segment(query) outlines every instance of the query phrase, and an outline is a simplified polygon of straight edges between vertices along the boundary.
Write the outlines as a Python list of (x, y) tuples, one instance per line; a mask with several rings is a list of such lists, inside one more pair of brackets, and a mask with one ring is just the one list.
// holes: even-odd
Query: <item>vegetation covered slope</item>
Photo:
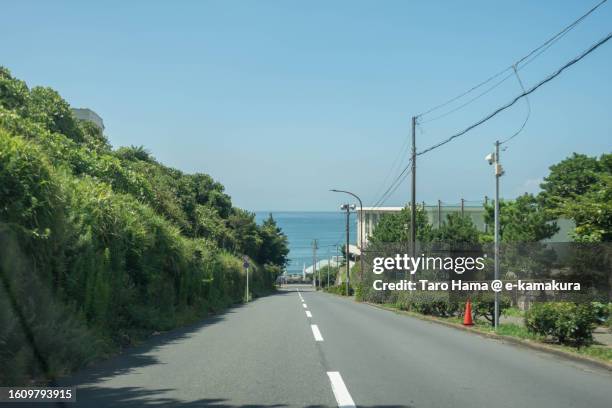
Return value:
[(31, 379), (45, 380), (75, 369), (90, 361), (155, 331), (165, 330), (193, 321), (245, 298), (245, 283), (242, 256), (247, 255), (253, 265), (250, 288), (255, 297), (272, 289), (276, 278), (287, 262), (287, 239), (271, 217), (262, 225), (256, 225), (253, 214), (234, 207), (223, 186), (205, 174), (186, 174), (161, 164), (142, 148), (121, 148), (113, 150), (104, 136), (93, 124), (75, 119), (68, 104), (53, 89), (41, 87), (28, 88), (25, 83), (12, 77), (9, 70), (0, 68), (0, 385), (21, 384)]

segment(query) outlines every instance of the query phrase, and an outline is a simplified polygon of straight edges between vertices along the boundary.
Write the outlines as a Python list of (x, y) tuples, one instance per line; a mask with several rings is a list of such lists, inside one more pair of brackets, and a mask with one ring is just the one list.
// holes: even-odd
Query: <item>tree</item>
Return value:
[[(539, 200), (531, 194), (525, 194), (512, 201), (500, 201), (500, 235), (502, 242), (537, 242), (552, 237), (559, 229), (555, 221), (556, 217), (552, 212), (548, 211), (541, 205)], [(489, 225), (494, 225), (494, 205), (490, 204), (485, 207), (485, 222)]]
[(257, 225), (255, 221), (255, 214), (238, 208), (234, 208), (227, 221), (229, 226), (234, 232), (234, 236), (236, 243), (235, 251), (238, 253), (248, 255), (250, 258), (257, 259), (259, 247), (261, 245), (262, 239), (259, 234)]
[(69, 104), (53, 89), (46, 87), (34, 87), (31, 91), (25, 107), (25, 116), (31, 118), (37, 122), (44, 124), (49, 131), (62, 134), (74, 141), (80, 143), (84, 142), (85, 138), (83, 132), (78, 123), (78, 121), (73, 115)]
[(612, 154), (604, 154), (599, 158), (574, 153), (572, 156), (555, 165), (550, 167), (550, 173), (541, 185), (543, 191), (539, 197), (543, 204), (557, 215), (572, 219), (576, 225), (573, 235), (575, 240), (581, 242), (607, 242), (612, 241)]
[(289, 252), (287, 237), (278, 226), (271, 213), (269, 216), (263, 223), (259, 230), (259, 234), (261, 238), (261, 243), (257, 261), (263, 264), (271, 263), (284, 268), (288, 262), (288, 258), (287, 256)]
[(448, 244), (452, 246), (471, 246), (479, 244), (479, 237), (480, 233), (472, 221), (469, 217), (463, 216), (459, 213), (452, 213), (447, 215), (446, 219), (439, 228), (432, 231), (432, 241), (434, 242)]
[(13, 78), (9, 70), (0, 66), (0, 106), (1, 106), (9, 110), (18, 109), (23, 109), (29, 96), (29, 90), (25, 82)]
[(584, 194), (590, 190), (592, 185), (598, 181), (598, 175), (601, 171), (601, 165), (595, 157), (591, 157), (581, 154), (573, 153), (572, 156), (550, 167), (550, 173), (539, 186), (544, 190), (540, 194), (539, 199), (543, 201), (548, 208), (556, 208), (562, 204), (564, 200), (573, 198)]
[[(383, 214), (374, 231), (370, 239), (371, 243), (390, 243), (407, 242), (410, 236), (411, 220), (411, 212), (409, 208), (405, 207), (399, 212)], [(423, 209), (417, 208), (416, 229), (417, 240), (421, 242), (428, 242), (431, 238), (431, 234), (432, 228), (428, 221), (427, 215)]]

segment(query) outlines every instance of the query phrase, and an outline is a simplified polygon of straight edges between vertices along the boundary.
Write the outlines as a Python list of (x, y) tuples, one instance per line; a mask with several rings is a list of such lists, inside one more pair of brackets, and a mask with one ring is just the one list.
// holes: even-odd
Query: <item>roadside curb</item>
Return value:
[(565, 351), (545, 344), (494, 333), (490, 333), (484, 332), (467, 327), (460, 324), (440, 320), (433, 317), (396, 309), (373, 303), (367, 302), (358, 302), (383, 310), (389, 311), (426, 321), (468, 332), (487, 338), (494, 339), (535, 350), (552, 354), (577, 362), (604, 369), (612, 372), (612, 364), (608, 363), (588, 357)]

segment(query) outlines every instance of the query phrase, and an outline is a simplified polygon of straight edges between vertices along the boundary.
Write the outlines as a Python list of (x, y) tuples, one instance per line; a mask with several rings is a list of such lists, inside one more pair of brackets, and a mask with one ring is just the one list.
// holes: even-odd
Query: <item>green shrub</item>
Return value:
[(592, 331), (596, 322), (596, 316), (592, 304), (579, 304), (567, 302), (547, 302), (533, 304), (525, 315), (525, 325), (531, 333), (547, 336), (551, 336), (561, 343), (570, 343), (578, 345), (592, 342)]
[(609, 316), (611, 304), (604, 303), (600, 302), (592, 302), (594, 313), (598, 324), (606, 324), (609, 320)]
[(421, 291), (409, 292), (401, 291), (390, 297), (389, 302), (395, 304), (399, 309), (417, 312), (422, 314), (443, 317), (449, 317), (455, 315), (460, 309), (460, 303), (452, 296), (448, 292), (442, 291)]
[[(76, 121), (67, 102), (51, 89), (38, 87), (31, 90), (0, 66), (0, 384), (16, 385), (52, 378), (75, 369), (117, 348), (129, 345), (155, 331), (167, 330), (196, 320), (244, 299), (246, 281), (242, 264), (243, 253), (251, 257), (250, 292), (255, 297), (270, 292), (286, 261), (286, 238), (271, 217), (263, 226), (255, 224), (254, 214), (233, 207), (222, 185), (205, 174), (189, 175), (160, 164), (143, 149), (133, 148), (113, 152), (104, 135), (89, 123)], [(39, 362), (35, 348), (47, 363)]]
[[(479, 293), (471, 298), (473, 315), (475, 319), (482, 317), (492, 324), (494, 324), (495, 304), (495, 294), (490, 292), (482, 292), (484, 293)], [(511, 305), (511, 300), (508, 296), (500, 294), (499, 297), (499, 315), (501, 316), (507, 308), (508, 309)]]
[[(344, 296), (346, 295), (346, 287), (345, 283), (340, 285), (336, 285), (325, 288), (324, 289), (325, 292), (331, 293)], [(349, 285), (349, 296), (351, 296), (354, 292), (354, 291), (353, 287)]]
[(409, 310), (428, 315), (443, 317), (448, 317), (454, 315), (459, 309), (459, 304), (450, 296), (448, 292), (440, 291), (419, 291), (415, 292), (401, 292), (395, 304), (402, 310)]

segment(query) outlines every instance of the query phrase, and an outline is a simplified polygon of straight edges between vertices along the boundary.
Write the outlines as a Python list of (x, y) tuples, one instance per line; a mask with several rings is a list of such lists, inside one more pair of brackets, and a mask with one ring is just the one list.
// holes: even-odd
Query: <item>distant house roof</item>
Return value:
[[(317, 261), (316, 266), (317, 264), (317, 270), (319, 270), (323, 267), (327, 266), (328, 264), (332, 267), (336, 267), (340, 266), (340, 263), (338, 259), (334, 259), (337, 257), (333, 257), (332, 259), (324, 259)], [(308, 274), (312, 274), (313, 270), (313, 266), (312, 265), (306, 268), (305, 269), (305, 273)], [(351, 266), (355, 263), (351, 262), (350, 262), (350, 266)]]

